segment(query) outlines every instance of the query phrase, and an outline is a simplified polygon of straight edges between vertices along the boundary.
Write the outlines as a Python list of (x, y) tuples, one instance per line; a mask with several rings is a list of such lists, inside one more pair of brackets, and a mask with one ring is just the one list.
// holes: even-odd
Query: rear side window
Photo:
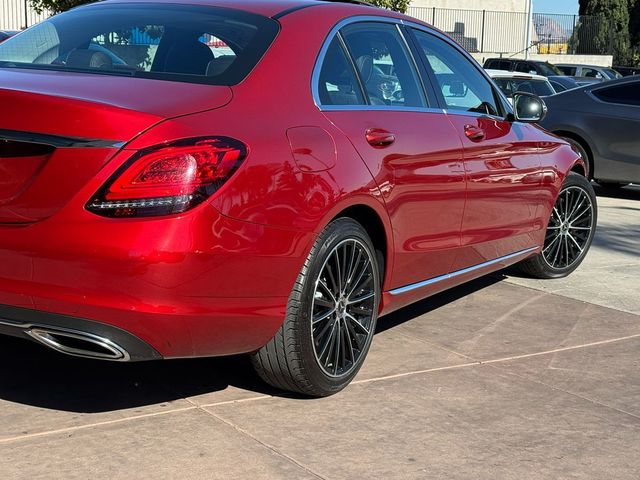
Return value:
[(582, 67), (582, 76), (584, 77), (593, 78), (604, 79), (605, 77), (601, 72), (595, 69), (586, 67)]
[(379, 105), (413, 107), (425, 107), (426, 103), (418, 75), (400, 34), (395, 25), (370, 22), (364, 22), (347, 26), (341, 31), (346, 45), (357, 69), (363, 87), (371, 105)]
[(448, 109), (495, 115), (500, 115), (500, 111), (492, 84), (464, 55), (452, 46), (432, 35), (419, 30), (414, 30), (415, 37), (434, 75)]
[(564, 66), (557, 66), (560, 71), (565, 75), (571, 76), (575, 76), (576, 74), (576, 67)]
[(257, 15), (226, 8), (168, 4), (116, 4), (112, 5), (94, 5), (55, 16), (0, 45), (0, 68), (27, 68), (62, 71), (73, 71), (222, 85), (233, 85), (245, 78), (266, 51), (278, 32), (278, 24), (273, 20)]
[(515, 67), (515, 71), (524, 73), (535, 74), (537, 73), (535, 66), (531, 64), (524, 62), (518, 62)]
[(596, 97), (605, 102), (612, 103), (635, 106), (640, 106), (640, 82), (634, 82), (595, 90), (593, 93)]
[(511, 68), (512, 64), (510, 61), (506, 60), (490, 60), (486, 63), (485, 68), (489, 69), (509, 71)]
[(498, 86), (508, 97), (512, 97), (515, 92), (522, 92), (531, 93), (540, 96), (550, 96), (557, 92), (555, 92), (549, 83), (543, 80), (531, 79), (494, 78), (494, 81)]
[(359, 84), (354, 71), (338, 39), (334, 38), (327, 51), (321, 68), (318, 89), (320, 100), (323, 105), (363, 105), (365, 104)]

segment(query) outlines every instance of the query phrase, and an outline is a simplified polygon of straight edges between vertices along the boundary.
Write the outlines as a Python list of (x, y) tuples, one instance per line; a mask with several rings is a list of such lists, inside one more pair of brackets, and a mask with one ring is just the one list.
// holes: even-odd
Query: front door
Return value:
[(464, 161), (467, 183), (467, 201), (462, 224), (461, 250), (452, 269), (459, 270), (509, 255), (535, 246), (536, 216), (541, 197), (541, 164), (534, 126), (505, 120), (506, 114), (505, 107), (490, 79), (457, 48), (445, 40), (425, 31), (414, 29), (413, 34), (443, 103), (449, 120), (464, 148)]

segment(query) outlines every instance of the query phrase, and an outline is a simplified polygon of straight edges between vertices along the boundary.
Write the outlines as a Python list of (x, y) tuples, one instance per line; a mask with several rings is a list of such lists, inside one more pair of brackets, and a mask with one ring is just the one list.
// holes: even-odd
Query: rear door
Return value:
[(640, 80), (637, 81), (592, 89), (589, 94), (595, 99), (595, 103), (590, 104), (593, 108), (584, 116), (588, 129), (593, 135), (591, 139), (602, 160), (594, 163), (594, 177), (603, 180), (640, 183), (640, 137), (637, 133), (640, 129)]
[(465, 200), (465, 183), (461, 141), (438, 105), (433, 92), (425, 89), (418, 74), (415, 62), (398, 23), (382, 20), (378, 21), (353, 22), (340, 29), (321, 54), (321, 68), (316, 69), (317, 77), (314, 81), (316, 102), (326, 117), (350, 139), (374, 176), (386, 203), (393, 226), (395, 263), (390, 285), (392, 289), (443, 275), (449, 272), (460, 244), (460, 230)]
[[(462, 227), (462, 248), (453, 268), (459, 270), (519, 252), (535, 245), (533, 234), (536, 224), (536, 216), (541, 193), (541, 165), (537, 141), (539, 137), (534, 126), (506, 120), (505, 106), (490, 80), (472, 60), (450, 41), (439, 35), (413, 28), (413, 35), (421, 53), (423, 62), (431, 77), (448, 117), (464, 147), (464, 159), (467, 181), (467, 200)], [(451, 79), (455, 79), (456, 87), (451, 89)]]

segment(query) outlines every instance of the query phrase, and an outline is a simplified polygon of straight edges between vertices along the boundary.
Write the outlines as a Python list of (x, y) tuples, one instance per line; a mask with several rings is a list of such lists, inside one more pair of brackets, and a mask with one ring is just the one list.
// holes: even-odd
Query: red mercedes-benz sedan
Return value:
[(0, 44), (0, 333), (29, 338), (66, 354), (119, 361), (131, 361), (250, 353), (260, 377), (275, 386), (317, 397), (342, 390), (355, 376), (369, 350), (378, 317), (425, 297), (517, 262), (529, 274), (546, 278), (566, 276), (580, 264), (591, 244), (596, 224), (596, 200), (580, 156), (565, 142), (535, 125), (546, 109), (540, 98), (516, 93), (513, 108), (475, 61), (447, 36), (410, 17), (364, 5), (312, 0), (191, 0), (181, 3), (158, 0), (107, 0), (56, 16)]

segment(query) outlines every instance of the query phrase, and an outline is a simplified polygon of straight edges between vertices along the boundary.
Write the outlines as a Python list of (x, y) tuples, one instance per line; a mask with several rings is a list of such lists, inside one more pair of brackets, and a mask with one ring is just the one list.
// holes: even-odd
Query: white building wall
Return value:
[(481, 2), (471, 2), (467, 0), (412, 0), (410, 7), (422, 7), (473, 10), (488, 10), (514, 12), (526, 12), (528, 3), (528, 0), (484, 0)]
[(0, 0), (0, 30), (19, 30), (32, 25), (47, 18), (47, 14), (38, 15), (30, 6), (28, 0)]
[(471, 2), (464, 0), (413, 0), (407, 13), (448, 33), (465, 48), (470, 51), (487, 51), (507, 54), (523, 51), (527, 44), (527, 30), (530, 26), (528, 8), (530, 0), (484, 0), (480, 2)]

